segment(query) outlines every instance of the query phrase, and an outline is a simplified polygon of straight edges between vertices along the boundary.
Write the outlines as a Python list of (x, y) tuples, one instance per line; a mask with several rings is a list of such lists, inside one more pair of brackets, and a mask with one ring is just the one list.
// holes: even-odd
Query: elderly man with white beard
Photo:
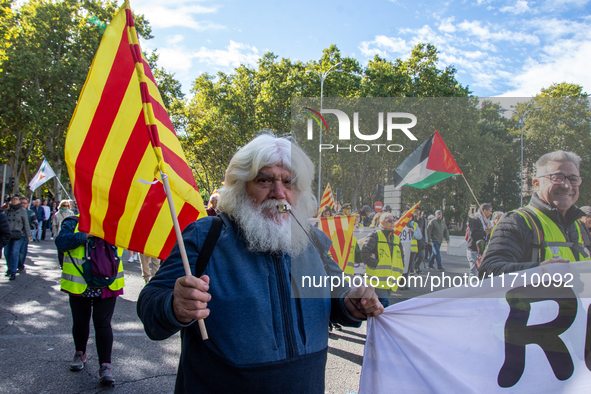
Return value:
[[(185, 276), (178, 246), (174, 248), (156, 275), (142, 291), (138, 301), (138, 313), (150, 338), (157, 340), (165, 339), (181, 330), (182, 350), (174, 393), (324, 393), (325, 368), (327, 357), (329, 320), (347, 326), (359, 326), (366, 318), (380, 315), (383, 311), (373, 288), (362, 286), (352, 290), (342, 285), (331, 293), (330, 284), (310, 292), (299, 283), (299, 274), (332, 278), (341, 277), (342, 273), (335, 262), (325, 256), (331, 242), (323, 233), (309, 225), (307, 219), (315, 213), (316, 202), (311, 191), (314, 170), (312, 162), (298, 146), (286, 139), (263, 134), (239, 150), (232, 159), (226, 173), (225, 185), (220, 190), (219, 219), (206, 217), (191, 224), (184, 230), (183, 237), (191, 268), (195, 275), (195, 265), (214, 220), (221, 220), (221, 231), (202, 277)], [(196, 319), (205, 319), (209, 339), (203, 340), (196, 323)], [(291, 206), (293, 215), (305, 228), (294, 222), (289, 212), (279, 209), (280, 205)]]

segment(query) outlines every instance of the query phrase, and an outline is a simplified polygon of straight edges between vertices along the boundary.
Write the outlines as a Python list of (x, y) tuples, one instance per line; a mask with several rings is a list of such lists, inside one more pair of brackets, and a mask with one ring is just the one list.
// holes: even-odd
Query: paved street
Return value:
[[(0, 393), (95, 393), (109, 390), (115, 393), (173, 393), (180, 348), (179, 334), (165, 341), (152, 341), (144, 334), (143, 327), (136, 314), (136, 301), (143, 284), (139, 263), (127, 263), (127, 252), (124, 253), (126, 283), (125, 294), (118, 299), (113, 319), (114, 341), (112, 364), (116, 385), (113, 389), (103, 389), (98, 384), (98, 364), (92, 329), (87, 351), (87, 362), (84, 370), (76, 373), (69, 371), (69, 365), (74, 353), (73, 341), (71, 335), (71, 318), (67, 295), (59, 290), (60, 271), (54, 243), (48, 237), (45, 241), (30, 244), (26, 274), (19, 274), (15, 281), (10, 282), (4, 276), (0, 281), (0, 386)], [(330, 335), (326, 383), (326, 393), (343, 394), (349, 392), (357, 392), (365, 341), (365, 323), (358, 329), (345, 328), (340, 332), (336, 331)], [(447, 275), (467, 273), (466, 259), (447, 256), (444, 247), (442, 254)], [(426, 293), (425, 289), (412, 289), (394, 294), (391, 302), (398, 302)], [(2, 267), (6, 263), (2, 257)]]

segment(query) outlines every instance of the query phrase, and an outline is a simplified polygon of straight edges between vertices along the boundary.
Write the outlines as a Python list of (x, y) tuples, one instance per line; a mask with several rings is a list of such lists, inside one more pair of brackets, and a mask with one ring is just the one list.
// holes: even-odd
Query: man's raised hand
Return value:
[(173, 295), (173, 311), (175, 316), (180, 323), (187, 324), (194, 320), (203, 319), (209, 315), (210, 311), (207, 307), (207, 302), (211, 300), (211, 295), (207, 292), (209, 288), (209, 277), (205, 275), (200, 278), (192, 276), (184, 276), (176, 280)]

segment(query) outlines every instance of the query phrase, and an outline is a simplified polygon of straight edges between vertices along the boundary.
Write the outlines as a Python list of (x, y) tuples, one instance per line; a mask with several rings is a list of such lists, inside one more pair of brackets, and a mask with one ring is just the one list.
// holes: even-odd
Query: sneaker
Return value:
[(9, 278), (10, 282), (11, 281), (16, 279), (16, 274), (11, 274)]
[(336, 323), (334, 323), (334, 326), (335, 330), (340, 331), (342, 331), (342, 326)]
[(429, 270), (433, 270), (436, 269), (432, 266), (429, 266), (428, 268)]
[(26, 271), (25, 267), (24, 267), (17, 269), (17, 273), (21, 274), (22, 273), (26, 273)]
[(70, 370), (73, 371), (78, 371), (83, 370), (86, 359), (86, 354), (81, 351), (76, 351), (72, 362), (70, 365)]
[(12, 275), (10, 270), (8, 270), (7, 272), (6, 270), (5, 277), (10, 277)]
[(415, 273), (417, 275), (423, 274), (421, 273), (423, 272), (419, 269), (417, 269)]
[(99, 371), (100, 379), (100, 384), (103, 385), (108, 386), (112, 386), (114, 383), (114, 379), (112, 375), (111, 364), (109, 363), (102, 363)]
[(442, 267), (438, 267), (439, 272), (440, 271), (444, 271), (444, 268)]

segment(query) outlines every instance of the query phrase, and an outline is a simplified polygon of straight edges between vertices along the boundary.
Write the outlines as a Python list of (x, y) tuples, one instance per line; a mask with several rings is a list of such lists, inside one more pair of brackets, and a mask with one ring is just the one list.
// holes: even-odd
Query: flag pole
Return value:
[[(167, 175), (161, 172), (162, 181), (167, 198), (168, 203), (171, 213), (178, 245), (182, 260), (186, 276), (192, 276), (192, 275), (185, 248), (174, 204)], [(208, 340), (208, 335), (203, 319), (199, 319), (198, 323), (201, 335), (203, 340)]]
[(462, 174), (462, 175), (466, 183), (474, 198), (477, 203), (478, 207), (479, 210), (480, 208), (480, 204), (473, 191), (471, 187), (468, 182), (463, 173)]
[(72, 200), (65, 188), (59, 179), (59, 178), (56, 174), (55, 178), (59, 181), (58, 182), (66, 194), (69, 200)]

